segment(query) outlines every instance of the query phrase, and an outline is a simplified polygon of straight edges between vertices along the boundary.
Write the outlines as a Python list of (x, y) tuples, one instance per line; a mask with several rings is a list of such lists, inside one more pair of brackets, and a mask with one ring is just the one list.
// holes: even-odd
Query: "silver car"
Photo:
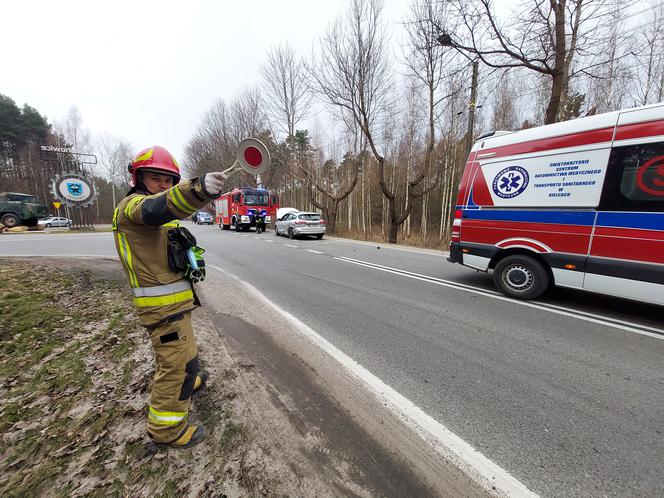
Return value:
[(303, 236), (314, 236), (318, 239), (322, 239), (326, 231), (326, 224), (319, 214), (314, 212), (290, 212), (285, 215), (275, 223), (275, 235), (287, 235), (290, 239)]
[(67, 218), (63, 217), (50, 217), (42, 219), (38, 220), (38, 225), (43, 225), (48, 228), (53, 227), (69, 227), (71, 224), (71, 220)]

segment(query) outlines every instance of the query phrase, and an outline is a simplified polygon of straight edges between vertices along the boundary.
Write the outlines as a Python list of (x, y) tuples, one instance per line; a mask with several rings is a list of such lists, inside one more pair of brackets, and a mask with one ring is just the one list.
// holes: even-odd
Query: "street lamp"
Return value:
[(472, 148), (473, 141), (472, 137), (473, 133), (477, 94), (478, 74), (478, 63), (477, 59), (472, 59), (465, 54), (453, 40), (450, 34), (444, 31), (441, 31), (437, 39), (437, 40), (441, 46), (454, 48), (468, 59), (472, 61), (472, 74), (471, 93), (469, 107), (469, 112), (467, 132), (466, 154), (466, 158), (468, 157)]

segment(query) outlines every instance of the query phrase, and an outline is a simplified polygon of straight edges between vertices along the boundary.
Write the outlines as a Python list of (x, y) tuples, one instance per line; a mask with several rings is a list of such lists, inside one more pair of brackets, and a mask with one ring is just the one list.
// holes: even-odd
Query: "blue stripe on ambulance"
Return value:
[(526, 222), (539, 223), (546, 223), (564, 225), (576, 225), (593, 226), (595, 219), (595, 211), (557, 211), (525, 210), (510, 210), (488, 209), (477, 210), (472, 209), (463, 211), (463, 218), (468, 219), (500, 221)]
[(664, 230), (664, 213), (621, 212), (599, 212), (597, 222), (597, 226), (607, 227), (624, 228), (651, 230)]

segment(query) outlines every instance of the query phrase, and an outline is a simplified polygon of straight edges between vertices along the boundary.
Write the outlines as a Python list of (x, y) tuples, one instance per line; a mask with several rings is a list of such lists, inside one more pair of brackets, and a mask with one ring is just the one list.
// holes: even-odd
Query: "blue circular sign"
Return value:
[(515, 197), (522, 193), (526, 188), (529, 182), (529, 176), (527, 171), (523, 168), (519, 166), (510, 166), (500, 171), (494, 178), (492, 187), (494, 192), (498, 197), (507, 199)]

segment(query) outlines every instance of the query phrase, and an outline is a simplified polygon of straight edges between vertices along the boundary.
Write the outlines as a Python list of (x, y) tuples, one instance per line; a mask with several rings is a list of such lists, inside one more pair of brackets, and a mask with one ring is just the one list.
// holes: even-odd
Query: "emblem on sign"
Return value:
[(81, 196), (83, 192), (83, 188), (81, 184), (79, 183), (67, 183), (67, 189), (70, 194), (75, 197)]
[(494, 192), (498, 197), (507, 199), (515, 197), (522, 193), (528, 185), (529, 181), (529, 176), (527, 171), (523, 168), (519, 166), (510, 166), (500, 171), (494, 178), (492, 186)]
[(80, 173), (66, 173), (56, 177), (53, 181), (52, 188), (54, 197), (64, 204), (71, 206), (77, 206), (81, 207), (89, 205), (93, 203), (95, 199), (95, 191), (93, 182), (84, 175)]

